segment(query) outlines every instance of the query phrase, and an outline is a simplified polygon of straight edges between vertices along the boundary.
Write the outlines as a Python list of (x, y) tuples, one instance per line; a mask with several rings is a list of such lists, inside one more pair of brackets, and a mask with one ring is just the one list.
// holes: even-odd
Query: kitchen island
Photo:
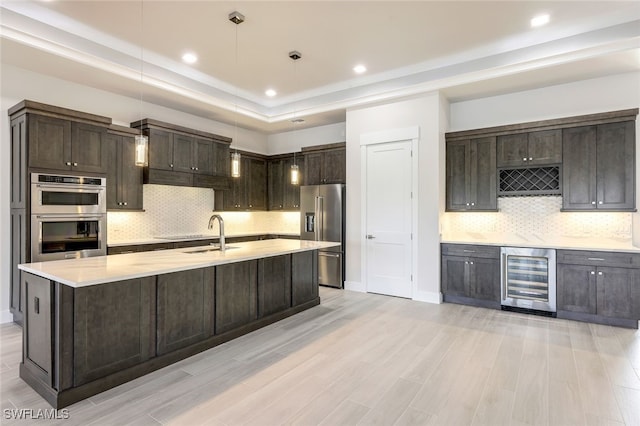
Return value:
[(55, 408), (61, 408), (156, 370), (319, 304), (318, 287), (317, 250), (337, 243), (275, 239), (232, 244), (223, 252), (212, 246), (206, 246), (19, 265), (22, 272), (21, 285), (25, 302), (23, 357), (19, 375)]

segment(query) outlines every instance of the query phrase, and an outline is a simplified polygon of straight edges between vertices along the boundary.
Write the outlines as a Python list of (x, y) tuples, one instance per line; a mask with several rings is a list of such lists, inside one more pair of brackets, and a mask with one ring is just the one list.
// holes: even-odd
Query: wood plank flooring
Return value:
[(21, 329), (13, 324), (0, 325), (0, 401), (3, 412), (2, 424), (135, 425), (457, 425), (640, 425), (640, 331), (449, 304), (434, 305), (397, 298), (321, 288), (322, 305), (68, 407), (70, 419), (53, 421), (12, 420), (4, 418), (5, 409), (23, 408), (30, 409), (51, 408), (17, 376), (21, 355)]

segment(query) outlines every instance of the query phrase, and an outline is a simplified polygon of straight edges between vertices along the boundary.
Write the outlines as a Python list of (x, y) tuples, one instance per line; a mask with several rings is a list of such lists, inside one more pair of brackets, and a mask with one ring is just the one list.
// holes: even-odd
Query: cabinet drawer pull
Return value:
[(602, 258), (589, 257), (588, 260), (595, 261), (603, 261), (606, 259)]
[(471, 250), (463, 249), (463, 252), (471, 253), (475, 253), (476, 252), (475, 250)]

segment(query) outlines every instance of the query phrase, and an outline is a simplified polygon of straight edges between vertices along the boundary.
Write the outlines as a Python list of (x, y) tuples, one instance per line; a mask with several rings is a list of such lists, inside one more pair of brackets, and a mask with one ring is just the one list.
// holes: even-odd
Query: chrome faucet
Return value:
[(210, 217), (208, 225), (208, 229), (212, 229), (215, 219), (218, 219), (219, 225), (219, 235), (220, 249), (221, 251), (225, 251), (225, 243), (224, 226), (224, 222), (222, 217), (218, 214), (215, 214)]

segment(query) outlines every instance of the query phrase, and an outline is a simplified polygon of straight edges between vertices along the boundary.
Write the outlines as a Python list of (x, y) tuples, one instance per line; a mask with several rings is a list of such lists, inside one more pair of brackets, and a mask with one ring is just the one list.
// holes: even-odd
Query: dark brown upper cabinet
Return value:
[(267, 163), (266, 159), (259, 155), (241, 152), (241, 176), (236, 178), (231, 178), (231, 189), (223, 191), (215, 191), (215, 209), (221, 211), (254, 211), (267, 210)]
[(635, 121), (619, 122), (563, 129), (563, 211), (589, 211), (593, 210), (614, 211), (635, 211)]
[(497, 168), (508, 167), (538, 166), (558, 164), (562, 162), (562, 132), (559, 128), (554, 130), (548, 130), (499, 136), (497, 138)]
[(106, 128), (85, 123), (75, 122), (65, 119), (47, 116), (30, 115), (28, 121), (29, 167), (43, 169), (99, 174), (106, 173), (107, 162), (106, 157), (107, 153), (105, 140)]
[(450, 141), (446, 143), (446, 211), (497, 211), (496, 150), (496, 137), (485, 137), (473, 139)]
[(132, 127), (141, 129), (149, 138), (149, 164), (144, 173), (144, 183), (150, 183), (170, 185), (204, 187), (216, 189), (228, 189), (230, 184), (229, 179), (229, 146), (231, 139), (217, 135), (186, 128), (150, 119), (145, 119), (131, 124)]
[(291, 183), (291, 167), (294, 163), (294, 156), (289, 156), (282, 158), (269, 159), (268, 164), (268, 210), (298, 210), (300, 199), (300, 185), (305, 184), (303, 177), (305, 166), (304, 158), (301, 156), (295, 157), (295, 163), (299, 169), (299, 184), (295, 185)]
[(329, 184), (346, 182), (346, 151), (344, 143), (311, 147), (306, 147), (302, 149), (305, 164), (304, 175), (305, 185)]
[(131, 130), (123, 128), (127, 130), (119, 131), (110, 131), (106, 136), (108, 152), (107, 193), (107, 209), (112, 210), (143, 210), (143, 168), (135, 165), (135, 140)]

